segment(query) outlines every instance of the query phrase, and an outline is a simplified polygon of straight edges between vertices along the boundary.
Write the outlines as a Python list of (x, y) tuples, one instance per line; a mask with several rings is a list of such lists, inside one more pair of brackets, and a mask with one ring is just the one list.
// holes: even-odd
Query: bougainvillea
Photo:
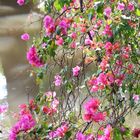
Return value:
[[(40, 86), (40, 90), (37, 96), (29, 102), (29, 105), (22, 105), (17, 122), (11, 130), (9, 139), (14, 140), (18, 137), (22, 136), (26, 139), (39, 140), (59, 139), (78, 140), (120, 140), (129, 139), (133, 137), (139, 137), (139, 128), (128, 128), (126, 121), (126, 116), (133, 112), (140, 116), (139, 104), (140, 104), (139, 96), (140, 92), (140, 58), (139, 39), (140, 35), (139, 26), (139, 21), (140, 11), (138, 2), (126, 0), (53, 0), (46, 0), (44, 3), (44, 9), (42, 21), (42, 28), (40, 32), (40, 35), (35, 38), (32, 45), (27, 52), (27, 59), (34, 68), (34, 74), (36, 72), (37, 82)], [(23, 1), (17, 0), (18, 5), (28, 4), (29, 0)], [(27, 40), (25, 35), (24, 40)]]

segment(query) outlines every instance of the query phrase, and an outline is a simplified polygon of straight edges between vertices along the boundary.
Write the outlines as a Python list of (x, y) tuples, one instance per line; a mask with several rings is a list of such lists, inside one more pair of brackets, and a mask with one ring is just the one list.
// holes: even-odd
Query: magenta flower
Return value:
[(35, 66), (36, 67), (42, 67), (44, 64), (38, 56), (37, 51), (35, 46), (31, 47), (27, 53), (27, 59), (31, 65)]
[(30, 112), (26, 106), (24, 105), (22, 105), (21, 108), (19, 115), (19, 119), (17, 123), (16, 121), (16, 123), (12, 128), (10, 131), (9, 138), (9, 140), (15, 140), (17, 139), (17, 135), (22, 131), (23, 132), (25, 132), (31, 129), (35, 126), (36, 123)]
[(76, 48), (76, 42), (74, 40), (70, 45), (71, 48), (74, 49)]
[(86, 135), (85, 136), (82, 132), (78, 132), (76, 135), (76, 140), (94, 140), (94, 138), (92, 134)]
[(107, 125), (107, 126), (104, 130), (104, 134), (98, 137), (98, 140), (112, 140), (111, 135), (112, 129), (111, 125)]
[(46, 35), (48, 36), (55, 31), (55, 25), (53, 19), (49, 16), (48, 15), (46, 16), (45, 17), (43, 21), (44, 27), (46, 31)]
[(104, 31), (103, 30), (103, 35), (108, 35), (110, 37), (113, 35), (110, 25), (106, 25)]
[(60, 75), (56, 75), (54, 78), (54, 82), (55, 86), (60, 86), (62, 83), (62, 77)]
[(46, 96), (48, 100), (51, 100), (56, 97), (56, 92), (49, 91), (45, 93)]
[(124, 11), (125, 7), (124, 3), (118, 3), (118, 5), (117, 9), (122, 11), (123, 9)]
[(110, 17), (111, 12), (111, 8), (110, 7), (106, 7), (108, 8), (104, 9), (104, 15), (108, 17)]
[(77, 66), (72, 69), (73, 72), (73, 76), (77, 77), (78, 76), (80, 71), (80, 68), (81, 67)]
[(7, 111), (8, 107), (7, 105), (0, 105), (0, 114), (1, 114)]
[(59, 38), (55, 41), (56, 45), (61, 46), (62, 46), (64, 42), (62, 37)]
[(86, 112), (90, 113), (95, 112), (98, 108), (100, 104), (99, 100), (95, 98), (91, 98), (84, 106), (84, 107), (86, 111)]
[(74, 32), (73, 31), (71, 35), (70, 33), (70, 37), (73, 39), (76, 39), (77, 38), (77, 34)]
[(64, 137), (66, 132), (67, 132), (69, 128), (67, 123), (63, 123), (62, 125), (55, 130), (50, 132), (49, 135), (49, 139), (59, 138), (63, 138)]
[(54, 25), (54, 23), (53, 19), (49, 16), (47, 16), (49, 15), (45, 16), (43, 21), (44, 25), (45, 28), (49, 28), (53, 23)]
[(30, 37), (28, 33), (24, 33), (26, 34), (22, 34), (21, 37), (22, 40), (26, 41), (30, 39)]
[(17, 4), (21, 6), (25, 4), (25, 0), (17, 0)]
[(130, 11), (134, 11), (135, 8), (133, 3), (129, 3), (127, 9)]
[(86, 38), (85, 41), (85, 45), (90, 45), (94, 42), (88, 38)]
[(97, 79), (99, 85), (100, 84), (105, 86), (108, 85), (108, 78), (106, 74), (102, 73), (101, 72)]
[(138, 102), (140, 98), (139, 95), (133, 95), (133, 98), (136, 104)]
[(98, 108), (100, 104), (99, 100), (95, 98), (91, 98), (88, 102), (86, 102), (84, 106), (85, 110), (85, 112), (83, 118), (84, 120), (88, 122), (93, 121), (97, 122), (104, 121), (106, 116), (106, 112), (100, 112), (99, 113)]
[(60, 21), (59, 26), (61, 30), (61, 31), (65, 36), (67, 33), (67, 31), (70, 26), (70, 24), (68, 20), (66, 19), (64, 19)]

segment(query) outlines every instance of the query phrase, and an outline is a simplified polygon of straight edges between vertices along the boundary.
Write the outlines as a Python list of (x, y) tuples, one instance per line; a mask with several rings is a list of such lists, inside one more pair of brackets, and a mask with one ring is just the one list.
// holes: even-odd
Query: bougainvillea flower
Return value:
[(55, 25), (53, 19), (49, 16), (48, 15), (44, 17), (43, 21), (45, 30), (46, 30), (46, 35), (48, 36), (55, 31)]
[(112, 140), (111, 134), (112, 130), (112, 129), (111, 125), (107, 125), (107, 126), (104, 130), (104, 134), (99, 136), (98, 135), (98, 140)]
[(103, 35), (108, 35), (110, 37), (113, 35), (110, 25), (106, 25), (103, 32)]
[(124, 11), (125, 7), (124, 3), (118, 3), (118, 5), (117, 9), (122, 11), (123, 9)]
[(68, 130), (69, 128), (67, 123), (63, 123), (62, 125), (55, 130), (50, 132), (49, 133), (49, 139), (59, 138), (63, 138)]
[(92, 134), (85, 135), (81, 132), (77, 132), (76, 136), (76, 140), (94, 140), (94, 138)]
[(28, 41), (30, 39), (30, 35), (27, 33), (25, 33), (21, 35), (21, 39), (25, 41)]
[(134, 11), (135, 9), (134, 4), (133, 3), (129, 3), (127, 9), (130, 11)]
[(80, 71), (80, 67), (78, 66), (77, 66), (72, 69), (73, 75), (73, 76), (77, 77), (78, 76)]
[(1, 114), (7, 111), (8, 107), (7, 105), (0, 105), (0, 114)]
[(111, 8), (110, 7), (106, 7), (108, 8), (104, 9), (104, 12), (105, 16), (110, 17), (111, 13)]
[(104, 121), (106, 116), (106, 113), (104, 112), (99, 112), (98, 109), (100, 104), (99, 100), (95, 98), (91, 98), (90, 100), (86, 102), (84, 106), (85, 112), (83, 118), (84, 120), (88, 122), (92, 121), (97, 122)]
[(62, 77), (59, 75), (55, 75), (54, 80), (55, 87), (56, 86), (61, 86), (62, 82)]
[(21, 6), (23, 6), (25, 4), (25, 0), (17, 0), (17, 4)]
[(138, 102), (140, 98), (139, 95), (133, 95), (133, 98), (136, 103)]
[(32, 46), (27, 53), (27, 59), (32, 66), (38, 67), (42, 67), (44, 64), (39, 57), (37, 53), (37, 50), (35, 46)]

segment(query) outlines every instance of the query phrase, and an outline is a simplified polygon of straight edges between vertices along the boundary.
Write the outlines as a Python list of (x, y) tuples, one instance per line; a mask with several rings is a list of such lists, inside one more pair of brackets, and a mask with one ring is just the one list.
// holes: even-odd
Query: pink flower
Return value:
[(95, 98), (91, 98), (84, 106), (84, 107), (86, 111), (86, 112), (90, 113), (95, 112), (98, 108), (100, 104), (99, 100)]
[(73, 39), (76, 39), (77, 37), (77, 35), (74, 31), (71, 35), (70, 33), (70, 37)]
[(97, 111), (99, 107), (100, 103), (98, 99), (94, 98), (92, 98), (87, 102), (86, 102), (85, 106), (84, 104), (85, 112), (83, 118), (84, 120), (88, 122), (91, 121), (99, 122), (100, 121), (104, 121), (106, 116), (106, 113), (104, 112), (99, 112)]
[(106, 112), (97, 112), (92, 115), (92, 120), (96, 122), (104, 121), (106, 116)]
[(140, 98), (139, 95), (133, 95), (133, 98), (136, 104), (138, 102)]
[(81, 67), (77, 66), (72, 69), (73, 72), (73, 76), (77, 77), (78, 76), (80, 71), (80, 68)]
[(61, 46), (62, 46), (64, 42), (62, 37), (60, 37), (55, 41), (56, 45)]
[(67, 123), (64, 123), (54, 131), (51, 131), (49, 134), (49, 139), (59, 138), (63, 138), (64, 137), (66, 132), (67, 132), (69, 128)]
[(104, 12), (105, 16), (110, 17), (111, 12), (111, 8), (110, 7), (106, 7), (108, 8), (104, 9)]
[(17, 139), (17, 135), (22, 131), (23, 132), (25, 132), (31, 129), (35, 126), (36, 122), (35, 121), (30, 113), (26, 114), (24, 114), (20, 115), (19, 121), (17, 122), (16, 123), (12, 128), (10, 132), (9, 139), (10, 140), (16, 140)]
[(92, 92), (97, 92), (99, 90), (99, 86), (97, 85), (93, 85), (90, 90)]
[(118, 3), (118, 5), (117, 9), (122, 11), (123, 9), (124, 11), (125, 7), (124, 3)]
[(51, 104), (52, 109), (56, 109), (58, 107), (59, 103), (59, 102), (55, 97)]
[(41, 48), (44, 48), (48, 45), (45, 43), (44, 42), (41, 46), (43, 47)]
[(38, 56), (37, 51), (35, 46), (31, 47), (27, 53), (27, 59), (31, 65), (35, 66), (36, 67), (42, 67), (44, 64)]
[(54, 82), (55, 86), (60, 86), (62, 83), (62, 77), (60, 75), (56, 75), (54, 78)]
[(7, 105), (0, 105), (0, 114), (1, 114), (7, 111), (8, 107)]
[(106, 125), (108, 126), (104, 129), (104, 134), (98, 137), (98, 140), (112, 140), (111, 136), (112, 128), (110, 125)]
[(76, 135), (76, 140), (94, 140), (94, 138), (92, 134), (86, 135), (85, 136), (82, 132), (78, 132)]
[(61, 30), (61, 31), (63, 34), (67, 34), (67, 31), (70, 26), (70, 24), (68, 20), (69, 19), (64, 19), (60, 21), (59, 26)]
[(88, 38), (86, 38), (85, 41), (85, 45), (90, 45), (94, 42)]
[(26, 0), (17, 0), (17, 4), (21, 6), (24, 5), (25, 1)]
[(110, 37), (113, 35), (110, 25), (106, 25), (104, 31), (103, 30), (103, 35), (108, 35)]
[(112, 55), (113, 51), (113, 46), (110, 42), (106, 42), (105, 46), (103, 47), (105, 47), (107, 56), (108, 56)]
[(49, 91), (44, 94), (47, 96), (47, 100), (51, 100), (56, 97), (56, 92)]
[(30, 37), (28, 33), (24, 33), (26, 34), (22, 34), (21, 37), (22, 40), (26, 41), (30, 39)]
[(106, 59), (102, 59), (102, 62), (100, 64), (100, 68), (103, 70), (101, 71), (105, 71), (108, 66), (109, 68), (108, 60)]
[(46, 27), (47, 29), (50, 25), (51, 27), (51, 24), (55, 24), (54, 23), (53, 19), (49, 16), (47, 16), (49, 15), (45, 16), (43, 21), (45, 29)]
[(105, 85), (105, 86), (108, 85), (108, 79), (106, 74), (102, 73), (101, 72), (97, 79), (98, 80), (98, 84)]
[(46, 15), (48, 16), (45, 16), (44, 21), (43, 19), (44, 27), (46, 30), (46, 35), (48, 36), (55, 31), (55, 25), (53, 20), (50, 16)]
[(76, 42), (75, 41), (71, 43), (70, 46), (73, 50), (74, 49), (76, 48)]
[(127, 9), (130, 11), (134, 11), (135, 8), (133, 3), (129, 3)]

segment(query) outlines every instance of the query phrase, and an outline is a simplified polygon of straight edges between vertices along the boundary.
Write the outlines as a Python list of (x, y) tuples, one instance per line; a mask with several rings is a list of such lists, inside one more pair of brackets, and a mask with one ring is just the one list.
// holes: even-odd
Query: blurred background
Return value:
[[(0, 133), (0, 140), (4, 140), (7, 139), (7, 136), (9, 129), (14, 121), (13, 120), (11, 116), (17, 111), (18, 107), (19, 104), (26, 103), (37, 93), (38, 89), (38, 88), (35, 83), (35, 78), (31, 77), (29, 77), (30, 70), (31, 68), (26, 59), (26, 51), (31, 44), (32, 42), (32, 36), (37, 35), (37, 33), (40, 29), (40, 23), (39, 21), (40, 17), (38, 13), (33, 10), (33, 6), (31, 4), (23, 6), (19, 6), (16, 2), (16, 0), (0, 0), (0, 105), (4, 104), (8, 105), (9, 109), (5, 116), (0, 115), (0, 131), (2, 131), (2, 133)], [(31, 35), (31, 38), (27, 45), (27, 43), (21, 40), (20, 35), (26, 32)]]

